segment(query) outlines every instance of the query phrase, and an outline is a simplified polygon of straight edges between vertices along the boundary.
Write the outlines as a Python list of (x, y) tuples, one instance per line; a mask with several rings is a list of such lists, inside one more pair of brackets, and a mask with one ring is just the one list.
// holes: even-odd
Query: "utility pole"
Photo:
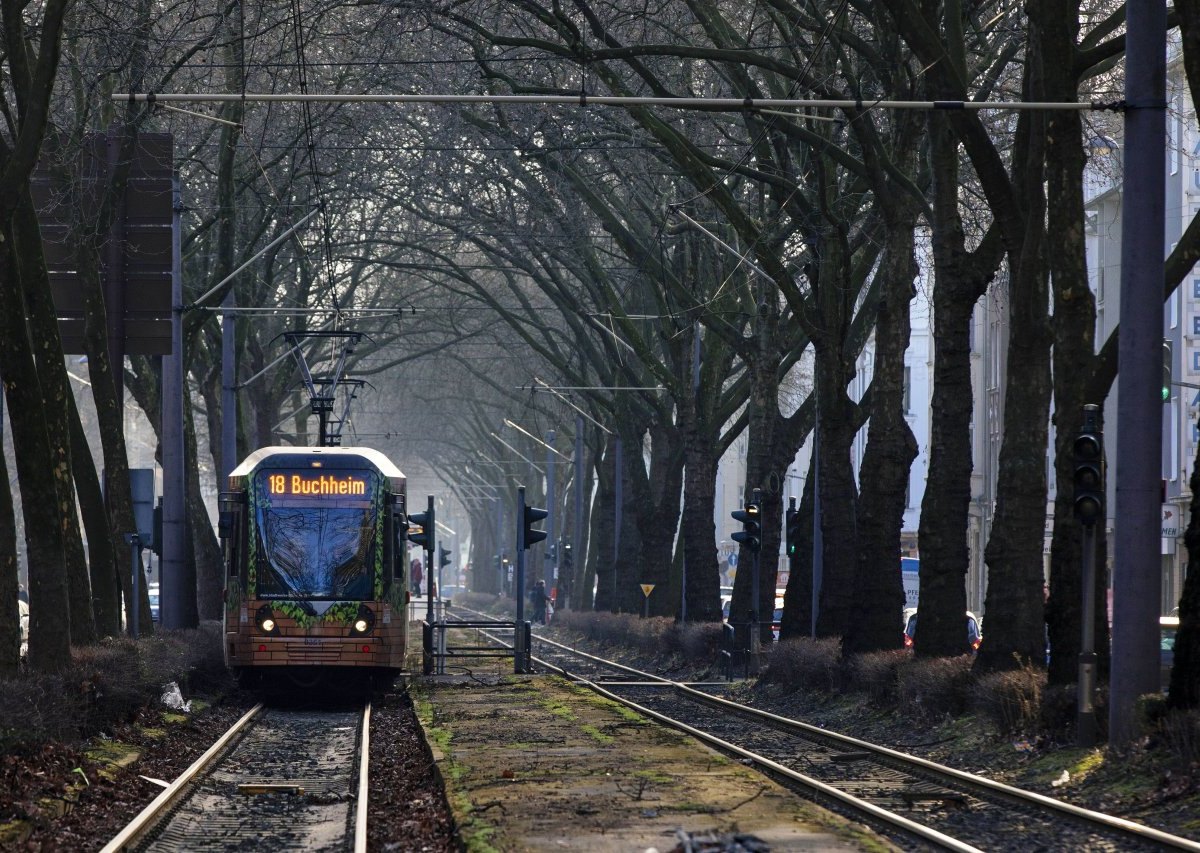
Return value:
[(1145, 0), (1127, 5), (1124, 176), (1122, 199), (1119, 370), (1117, 381), (1116, 517), (1119, 528), (1115, 537), (1109, 730), (1111, 746), (1130, 744), (1138, 735), (1137, 698), (1159, 690), (1159, 646), (1157, 622), (1161, 598), (1160, 497), (1162, 410), (1161, 388), (1162, 290), (1164, 263), (1166, 103), (1165, 78), (1166, 7), (1165, 0)]

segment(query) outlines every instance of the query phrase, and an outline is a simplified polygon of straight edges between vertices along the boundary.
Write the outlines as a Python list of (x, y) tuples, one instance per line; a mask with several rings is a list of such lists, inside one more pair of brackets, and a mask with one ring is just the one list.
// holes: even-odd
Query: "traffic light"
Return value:
[(523, 532), (524, 536), (523, 545), (526, 550), (538, 542), (545, 540), (547, 535), (545, 531), (533, 529), (532, 525), (546, 518), (548, 514), (547, 510), (533, 507), (525, 506), (523, 513)]
[(785, 515), (785, 533), (786, 555), (789, 559), (795, 556), (799, 544), (800, 534), (799, 514), (796, 505), (796, 499), (792, 496), (789, 500), (789, 506)]
[(520, 523), (518, 542), (518, 548), (527, 550), (534, 544), (546, 539), (547, 535), (545, 531), (535, 530), (532, 525), (548, 517), (548, 510), (527, 506), (525, 502), (525, 490), (523, 486), (518, 488), (518, 512)]
[(414, 525), (419, 527), (420, 531), (409, 531), (408, 536), (409, 541), (419, 545), (425, 550), (432, 551), (435, 533), (435, 520), (434, 499), (432, 495), (428, 497), (428, 506), (425, 513), (411, 513), (408, 518), (410, 528)]
[(1074, 510), (1077, 519), (1084, 525), (1092, 525), (1103, 518), (1104, 509), (1104, 468), (1102, 435), (1095, 422), (1095, 413), (1085, 410), (1084, 424), (1072, 444), (1074, 467), (1073, 481), (1074, 489)]
[(742, 531), (732, 533), (733, 540), (747, 547), (754, 552), (758, 552), (761, 547), (760, 509), (758, 504), (752, 503), (747, 503), (743, 510), (738, 510), (730, 513), (735, 520), (742, 522), (743, 527)]
[(1173, 342), (1164, 339), (1163, 347), (1162, 386), (1161, 394), (1163, 402), (1169, 401), (1171, 396), (1173, 356)]
[(439, 567), (444, 567), (450, 565), (451, 561), (451, 554), (450, 550), (440, 546), (439, 551)]

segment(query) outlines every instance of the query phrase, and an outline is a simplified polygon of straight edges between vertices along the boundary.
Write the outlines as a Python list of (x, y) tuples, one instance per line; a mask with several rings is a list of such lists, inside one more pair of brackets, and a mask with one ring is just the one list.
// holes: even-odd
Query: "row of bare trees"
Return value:
[[(896, 647), (902, 593), (897, 565), (904, 499), (916, 445), (902, 408), (918, 227), (928, 233), (936, 337), (929, 470), (920, 526), (922, 656), (961, 652), (971, 468), (970, 327), (977, 302), (992, 287), (1008, 310), (1010, 365), (994, 522), (987, 548), (989, 637), (977, 663), (988, 670), (1042, 660), (1048, 621), (1054, 680), (1071, 681), (1079, 633), (1079, 532), (1070, 512), (1066, 449), (1082, 403), (1102, 401), (1116, 373), (1111, 343), (1097, 350), (1083, 239), (1084, 126), (1078, 112), (923, 112), (871, 108), (879, 100), (1072, 101), (1102, 97), (1123, 51), (1121, 6), (1040, 0), (1027, 4), (777, 0), (759, 5), (677, 0), (635, 10), (620, 2), (297, 3), (276, 7), (195, 1), (130, 11), (98, 1), (4, 9), (6, 126), (0, 141), (4, 335), (0, 355), (18, 468), (34, 618), (30, 661), (45, 669), (63, 665), (71, 644), (118, 631), (120, 535), (131, 528), (115, 373), (159, 430), (160, 365), (148, 357), (110, 366), (102, 321), (89, 324), (88, 355), (110, 488), (107, 507), (66, 386), (27, 184), (48, 133), (65, 156), (94, 130), (172, 130), (183, 188), (188, 509), (197, 582), (195, 618), (219, 617), (220, 558), (203, 494), (236, 462), (222, 457), (220, 434), (233, 417), (239, 457), (256, 445), (312, 442), (307, 402), (285, 360), (282, 332), (352, 327), (371, 336), (353, 356), (354, 376), (370, 379), (345, 440), (377, 445), (398, 459), (415, 496), (447, 485), (470, 511), (476, 587), (499, 589), (494, 558), (509, 548), (513, 486), (531, 476), (509, 448), (545, 453), (500, 425), (512, 416), (536, 433), (558, 428), (563, 450), (582, 424), (584, 482), (565, 464), (551, 465), (562, 537), (585, 544), (571, 571), (572, 606), (640, 610), (640, 583), (655, 583), (654, 612), (720, 619), (713, 505), (718, 459), (744, 441), (748, 491), (763, 488), (763, 554), (779, 553), (784, 475), (810, 435), (819, 451), (807, 482), (820, 488), (823, 579), (817, 633), (843, 637), (847, 653)], [(251, 108), (236, 98), (207, 116), (112, 105), (112, 91), (468, 92), (844, 99), (847, 109), (721, 112), (633, 107), (275, 105)], [(783, 635), (806, 635), (811, 616), (811, 544), (793, 560)], [(104, 317), (96, 286), (108, 204), (96, 221), (77, 221), (78, 266), (94, 295), (88, 316)], [(1058, 463), (1049, 605), (1043, 614), (1042, 538), (1048, 484), (1044, 458), (1053, 435)], [(223, 409), (221, 303), (236, 302), (237, 413)], [(771, 611), (775, 560), (764, 560), (759, 601), (752, 603), (749, 572), (738, 573), (733, 610)], [(16, 585), (15, 506), (0, 504), (0, 584)], [(1191, 230), (1172, 252), (1168, 294), (1200, 252)], [(0, 607), (0, 668), (16, 667), (15, 615)], [(868, 340), (874, 355), (871, 389), (857, 401), (847, 390)], [(260, 256), (262, 248), (317, 209), (313, 224)], [(865, 425), (868, 449), (856, 474), (850, 448)], [(1197, 24), (1181, 9), (1188, 59)], [(575, 492), (588, 496), (579, 530), (572, 510)], [(525, 391), (536, 379), (573, 392)], [(800, 510), (811, 519), (811, 487)]]
[[(417, 246), (453, 285), (475, 293), (554, 368), (563, 384), (602, 388), (662, 386), (665, 393), (587, 393), (587, 403), (615, 434), (592, 436), (597, 483), (590, 568), (571, 587), (597, 590), (595, 606), (631, 609), (638, 581), (677, 584), (687, 554), (689, 613), (710, 615), (715, 576), (710, 500), (713, 469), (732, 436), (747, 435), (747, 489), (764, 488), (764, 553), (778, 553), (781, 476), (809, 430), (818, 432), (824, 574), (818, 634), (843, 636), (849, 652), (894, 647), (901, 594), (896, 564), (903, 498), (915, 446), (901, 414), (902, 356), (908, 342), (908, 300), (916, 273), (912, 236), (918, 222), (931, 234), (936, 343), (930, 470), (921, 517), (922, 631), (917, 653), (938, 656), (962, 650), (971, 460), (970, 328), (976, 304), (990, 286), (998, 288), (1009, 318), (1007, 379), (997, 501), (987, 550), (989, 638), (977, 665), (989, 670), (1042, 661), (1048, 621), (1054, 680), (1071, 681), (1079, 636), (1079, 531), (1070, 511), (1069, 452), (1083, 401), (1103, 401), (1113, 381), (1112, 342), (1096, 352), (1094, 301), (1087, 283), (1083, 226), (1084, 126), (1078, 111), (914, 114), (857, 107), (783, 115), (751, 109), (737, 116), (631, 107), (618, 113), (495, 106), (459, 111), (456, 133), (489, 153), (413, 191), (410, 209), (441, 236), (421, 235)], [(1116, 95), (1109, 73), (1123, 53), (1123, 8), (1079, 3), (967, 4), (781, 2), (754, 10), (692, 0), (632, 12), (625, 4), (578, 1), (568, 6), (525, 0), (503, 5), (410, 3), (430, 29), (411, 41), (457, 45), (492, 91), (529, 94), (708, 95), (753, 99), (807, 95), (867, 104), (875, 100), (995, 100), (1067, 102)], [(1042, 547), (1052, 402), (1058, 494), (1048, 608), (1043, 612)], [(602, 522), (619, 476), (636, 521), (619, 554), (608, 553)], [(874, 385), (865, 401), (850, 400), (847, 388), (862, 341), (875, 334)], [(808, 574), (800, 564), (789, 590), (783, 633), (806, 633)], [(797, 407), (780, 406), (779, 383), (799, 364), (810, 370), (812, 393)], [(1171, 254), (1168, 294), (1197, 256), (1192, 233)], [(850, 466), (850, 443), (869, 416), (868, 448), (858, 481)], [(707, 381), (694, 382), (692, 335), (702, 336), (700, 369), (715, 368)], [(739, 573), (733, 609), (749, 609), (749, 573)], [(769, 609), (773, 570), (766, 570), (757, 611)], [(660, 612), (676, 612), (677, 593), (655, 600)], [(625, 449), (623, 471), (614, 471), (616, 436)], [(619, 568), (626, 577), (610, 587), (604, 574)]]

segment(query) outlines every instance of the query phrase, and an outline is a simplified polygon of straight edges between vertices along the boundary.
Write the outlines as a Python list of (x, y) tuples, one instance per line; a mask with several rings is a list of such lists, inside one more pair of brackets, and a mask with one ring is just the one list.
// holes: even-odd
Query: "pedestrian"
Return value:
[(412, 585), (413, 592), (416, 596), (421, 594), (421, 586), (423, 578), (423, 569), (422, 564), (419, 558), (414, 558), (411, 563), (410, 568), (410, 578)]
[(530, 600), (532, 612), (532, 621), (541, 624), (546, 624), (546, 610), (548, 599), (544, 580), (537, 580), (530, 592)]

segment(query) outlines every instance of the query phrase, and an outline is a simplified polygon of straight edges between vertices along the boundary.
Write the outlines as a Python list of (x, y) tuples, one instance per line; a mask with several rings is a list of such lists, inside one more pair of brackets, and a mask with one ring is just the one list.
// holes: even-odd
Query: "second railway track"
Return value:
[(543, 670), (557, 672), (659, 721), (685, 731), (805, 791), (808, 796), (875, 826), (901, 845), (956, 850), (1020, 851), (1043, 850), (1125, 851), (1175, 849), (1200, 851), (1200, 843), (978, 776), (715, 696), (708, 692), (575, 649), (534, 634), (534, 663)]

